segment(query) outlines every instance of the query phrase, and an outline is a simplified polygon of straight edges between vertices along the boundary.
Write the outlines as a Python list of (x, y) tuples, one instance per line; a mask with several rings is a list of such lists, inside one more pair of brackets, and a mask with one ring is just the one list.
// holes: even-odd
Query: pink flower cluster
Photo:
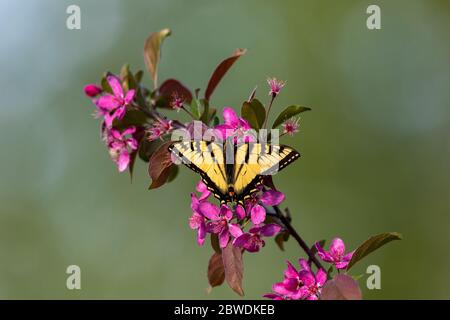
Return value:
[[(125, 93), (121, 83), (120, 78), (112, 74), (108, 74), (106, 79), (111, 89), (112, 94), (104, 92), (102, 88), (94, 84), (89, 84), (84, 87), (84, 91), (87, 96), (91, 98), (96, 107), (96, 116), (103, 118), (102, 132), (104, 141), (108, 149), (112, 160), (117, 166), (119, 173), (124, 171), (129, 167), (132, 152), (134, 152), (138, 149), (137, 128), (133, 126), (126, 128), (120, 131), (112, 127), (115, 119), (122, 120), (125, 115), (128, 108), (131, 105), (135, 95), (135, 90), (129, 90)], [(97, 98), (100, 94), (101, 96)]]
[[(263, 296), (275, 300), (316, 300), (320, 298), (320, 294), (323, 286), (327, 280), (327, 274), (324, 269), (319, 268), (316, 273), (313, 272), (309, 263), (304, 259), (299, 259), (300, 270), (298, 271), (288, 260), (287, 263), (288, 266), (284, 273), (284, 281), (276, 283), (272, 286), (272, 292)], [(322, 260), (331, 264), (338, 269), (345, 269), (353, 255), (354, 251), (345, 254), (345, 246), (343, 241), (336, 237), (331, 243), (329, 252), (323, 249), (317, 241), (315, 245), (319, 256)]]
[(327, 274), (323, 269), (319, 269), (315, 275), (310, 266), (304, 258), (299, 260), (300, 269), (299, 271), (288, 261), (287, 263), (288, 267), (284, 273), (284, 281), (274, 284), (272, 288), (273, 293), (266, 294), (264, 297), (276, 300), (315, 300), (319, 299), (322, 286), (323, 286), (327, 279)]
[[(223, 204), (219, 207), (208, 201), (211, 194), (207, 189), (204, 183), (201, 180), (197, 185), (196, 190), (201, 193), (198, 197), (195, 193), (191, 193), (191, 208), (193, 213), (189, 221), (190, 228), (197, 231), (197, 241), (199, 245), (203, 244), (207, 234), (217, 234), (219, 241), (220, 248), (225, 248), (231, 239), (234, 246), (243, 248), (249, 252), (258, 252), (265, 244), (263, 237), (271, 237), (280, 232), (281, 228), (278, 224), (272, 223), (264, 224), (266, 217), (266, 211), (264, 206), (270, 206), (277, 205), (284, 200), (284, 194), (275, 190), (262, 191), (253, 195), (251, 199), (246, 201), (244, 206), (239, 205), (233, 206)], [(252, 227), (246, 232), (243, 231), (244, 227), (251, 221)]]

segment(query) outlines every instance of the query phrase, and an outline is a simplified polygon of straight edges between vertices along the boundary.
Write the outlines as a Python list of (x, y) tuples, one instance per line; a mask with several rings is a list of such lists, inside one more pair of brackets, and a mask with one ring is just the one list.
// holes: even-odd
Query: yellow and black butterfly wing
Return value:
[(238, 146), (236, 149), (233, 183), (236, 200), (241, 201), (245, 199), (258, 190), (258, 186), (262, 184), (263, 175), (272, 175), (281, 170), (300, 157), (300, 154), (292, 148), (284, 145), (274, 145), (254, 143), (247, 143)]
[(207, 187), (219, 200), (227, 202), (232, 200), (228, 194), (228, 186), (223, 148), (220, 144), (212, 142), (202, 141), (180, 141), (169, 146), (169, 151), (185, 165), (195, 172), (199, 173)]

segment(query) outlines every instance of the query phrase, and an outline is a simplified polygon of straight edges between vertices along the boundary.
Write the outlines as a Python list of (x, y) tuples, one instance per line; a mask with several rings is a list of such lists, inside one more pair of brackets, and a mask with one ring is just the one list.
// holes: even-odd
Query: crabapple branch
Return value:
[(277, 216), (280, 220), (285, 226), (290, 235), (295, 239), (308, 256), (311, 261), (315, 264), (318, 269), (324, 269), (324, 268), (311, 251), (309, 246), (306, 243), (300, 236), (290, 222), (282, 212), (278, 206), (273, 206)]

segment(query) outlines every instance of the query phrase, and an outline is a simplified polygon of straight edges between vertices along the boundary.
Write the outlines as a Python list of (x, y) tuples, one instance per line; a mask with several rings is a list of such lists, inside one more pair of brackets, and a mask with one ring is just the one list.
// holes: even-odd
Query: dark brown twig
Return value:
[(286, 228), (289, 233), (298, 243), (308, 256), (310, 260), (311, 261), (315, 264), (317, 268), (321, 268), (325, 270), (321, 264), (317, 259), (315, 255), (311, 252), (310, 248), (300, 236), (295, 229), (291, 224), (289, 220), (282, 212), (278, 206), (273, 206), (277, 216)]

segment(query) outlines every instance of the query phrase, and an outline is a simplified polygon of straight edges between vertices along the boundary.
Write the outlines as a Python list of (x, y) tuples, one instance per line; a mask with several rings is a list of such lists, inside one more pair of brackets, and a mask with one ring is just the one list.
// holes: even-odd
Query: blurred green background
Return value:
[[(105, 70), (117, 71), (127, 61), (134, 70), (145, 69), (142, 54), (144, 39), (152, 32), (169, 26), (174, 33), (164, 44), (159, 78), (176, 77), (192, 88), (204, 88), (215, 65), (239, 46), (249, 50), (230, 71), (213, 97), (213, 105), (239, 107), (256, 84), (260, 99), (267, 99), (266, 78), (271, 75), (288, 81), (273, 111), (294, 103), (312, 107), (314, 111), (303, 114), (300, 134), (284, 141), (300, 150), (303, 158), (275, 178), (278, 187), (286, 193), (294, 224), (308, 242), (341, 236), (352, 250), (370, 235), (387, 231), (401, 231), (405, 240), (391, 243), (366, 259), (354, 269), (354, 274), (364, 274), (368, 264), (380, 265), (382, 273), (382, 290), (365, 290), (366, 276), (360, 282), (366, 299), (421, 298), (450, 298), (450, 249), (449, 245), (450, 207), (450, 41), (450, 1), (377, 1), (255, 1), (117, 1), (23, 1), (1, 0), (2, 19), (0, 25), (1, 101), (0, 262), (0, 298), (77, 299), (81, 298), (192, 299), (238, 298), (227, 286), (220, 287), (207, 294), (206, 266), (212, 249), (208, 246), (199, 248), (187, 223), (190, 212), (190, 194), (197, 180), (196, 175), (184, 168), (176, 182), (153, 191), (147, 191), (149, 180), (144, 162), (137, 163), (133, 184), (126, 173), (119, 175), (99, 137), (99, 123), (91, 117), (94, 107), (81, 91), (85, 84), (98, 81)], [(286, 258), (294, 261), (303, 254), (295, 242), (289, 241), (286, 252), (281, 252), (271, 240), (261, 253), (245, 255), (245, 298), (257, 298), (269, 291), (273, 282), (281, 280)], [(66, 267), (71, 264), (80, 265), (82, 272), (82, 290), (66, 290)], [(382, 30), (370, 31), (366, 28), (366, 7), (378, 3), (382, 14)], [(71, 3), (81, 6), (82, 30), (66, 30), (66, 9)], [(144, 80), (150, 87), (150, 78), (147, 73)]]

